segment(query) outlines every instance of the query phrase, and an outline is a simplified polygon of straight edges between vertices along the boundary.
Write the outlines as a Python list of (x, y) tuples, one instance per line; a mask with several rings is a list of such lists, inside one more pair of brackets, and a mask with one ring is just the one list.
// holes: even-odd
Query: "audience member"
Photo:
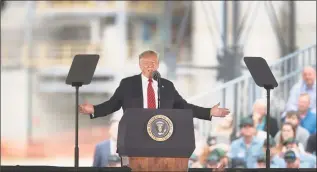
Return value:
[(220, 148), (215, 148), (217, 149), (212, 150), (209, 154), (206, 161), (206, 168), (217, 168), (218, 166), (222, 166), (224, 168), (228, 168), (229, 166), (229, 159), (226, 155), (226, 151)]
[(315, 133), (311, 135), (310, 135), (307, 142), (306, 151), (307, 152), (316, 156), (317, 156), (316, 151), (316, 133)]
[(297, 151), (292, 150), (288, 150), (284, 155), (284, 159), (286, 163), (286, 168), (309, 168), (309, 167), (308, 163), (304, 162), (302, 162), (300, 161), (300, 157)]
[(304, 151), (299, 149), (298, 142), (293, 138), (291, 138), (287, 140), (282, 144), (286, 147), (286, 150), (291, 150), (289, 149), (295, 150), (299, 153), (300, 161), (303, 162), (307, 163), (309, 166), (309, 168), (314, 168), (316, 164), (316, 157), (312, 155), (307, 153)]
[(115, 159), (114, 156), (110, 156), (113, 155), (117, 155), (116, 150), (117, 143), (117, 138), (119, 121), (111, 121), (109, 132), (110, 138), (97, 144), (95, 148), (93, 163), (93, 167), (105, 167), (109, 166), (109, 158), (113, 158), (111, 160)]
[(298, 111), (301, 119), (300, 124), (303, 128), (307, 129), (310, 134), (312, 134), (316, 132), (316, 113), (312, 112), (310, 107), (309, 106), (310, 102), (310, 98), (308, 94), (306, 93), (304, 93), (300, 95), (298, 102)]
[(254, 129), (255, 131), (253, 119), (249, 117), (242, 119), (240, 125), (241, 131), (240, 129), (241, 135), (242, 137), (232, 142), (230, 151), (229, 151), (228, 155), (231, 159), (234, 158), (241, 158), (246, 162), (247, 168), (255, 168), (257, 162), (256, 157), (260, 156), (263, 143), (264, 142), (258, 139), (258, 138), (254, 136)]
[[(286, 149), (283, 149), (284, 147), (283, 143), (287, 140), (291, 138), (296, 138), (296, 129), (292, 124), (288, 123), (283, 123), (281, 130), (281, 133), (279, 139), (276, 139), (277, 147), (278, 154), (285, 153), (282, 151), (286, 151)], [(299, 144), (300, 150), (304, 150), (304, 146), (300, 143)]]
[[(309, 136), (309, 132), (307, 130), (300, 126), (300, 117), (298, 112), (294, 111), (288, 111), (285, 118), (285, 123), (289, 123), (294, 127), (296, 132), (295, 135), (295, 139), (299, 142), (305, 147), (307, 143), (307, 140)], [(281, 132), (280, 130), (276, 135), (275, 138), (275, 142), (279, 143)]]
[[(310, 96), (310, 101), (311, 99), (309, 106), (312, 112), (315, 113), (316, 113), (316, 72), (314, 68), (312, 67), (305, 67), (302, 73), (302, 80), (297, 83), (292, 87), (290, 91), (290, 95), (286, 105), (285, 112), (290, 111), (297, 111), (298, 109), (297, 105), (299, 97), (301, 94), (306, 93)], [(284, 118), (284, 117), (286, 113), (284, 113), (282, 117)]]
[[(256, 130), (267, 131), (266, 124), (267, 105), (266, 100), (264, 99), (257, 99), (253, 106), (253, 113), (251, 114)], [(270, 116), (269, 117), (269, 123), (270, 125), (269, 134), (274, 137), (278, 131), (278, 127), (277, 120), (274, 118)]]

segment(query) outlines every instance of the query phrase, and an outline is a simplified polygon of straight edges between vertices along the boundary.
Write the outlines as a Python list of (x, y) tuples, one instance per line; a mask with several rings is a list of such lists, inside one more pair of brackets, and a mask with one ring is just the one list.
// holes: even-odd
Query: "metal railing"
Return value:
[[(189, 99), (189, 102), (193, 102), (198, 105), (206, 107), (210, 107), (214, 105), (210, 103), (213, 99), (221, 103), (221, 107), (226, 107), (231, 110), (233, 118), (234, 131), (238, 132), (240, 121), (239, 119), (252, 113), (252, 106), (256, 99), (262, 98), (266, 98), (266, 90), (257, 86), (247, 70), (247, 74), (244, 75), (226, 83), (210, 91), (200, 93), (200, 94)], [(287, 100), (289, 96), (289, 92), (292, 86), (300, 80), (301, 72), (305, 66), (316, 66), (316, 44), (297, 51), (279, 59), (274, 63), (269, 65), (279, 85), (278, 87), (271, 91), (271, 110), (270, 112), (271, 116), (280, 119), (280, 116), (284, 109)], [(211, 122), (203, 120), (194, 119), (194, 124), (197, 125), (201, 135), (206, 137), (215, 130), (214, 124), (220, 119), (215, 119)]]

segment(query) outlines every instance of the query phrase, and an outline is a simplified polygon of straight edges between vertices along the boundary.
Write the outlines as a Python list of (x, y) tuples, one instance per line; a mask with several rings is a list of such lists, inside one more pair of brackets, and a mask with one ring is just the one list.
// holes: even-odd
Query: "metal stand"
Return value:
[(79, 166), (79, 154), (78, 137), (78, 124), (79, 118), (78, 120), (79, 111), (78, 113), (79, 99), (79, 87), (80, 87), (84, 84), (77, 82), (76, 83), (72, 83), (72, 86), (76, 88), (76, 99), (75, 114), (76, 112), (75, 117), (75, 146), (74, 150), (75, 168), (78, 168)]
[(273, 86), (268, 85), (264, 85), (265, 90), (266, 88), (267, 94), (267, 113), (266, 117), (267, 137), (266, 142), (267, 140), (266, 148), (267, 146), (266, 151), (266, 168), (269, 169), (270, 167), (270, 146), (269, 141), (270, 137), (269, 132), (269, 124), (270, 108), (270, 90), (273, 89)]

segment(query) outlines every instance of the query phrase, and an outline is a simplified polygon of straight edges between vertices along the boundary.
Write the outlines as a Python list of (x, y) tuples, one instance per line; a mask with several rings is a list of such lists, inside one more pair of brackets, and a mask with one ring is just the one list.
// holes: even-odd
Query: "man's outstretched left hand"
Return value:
[(219, 107), (220, 103), (218, 103), (218, 104), (212, 107), (210, 111), (210, 115), (216, 117), (226, 117), (230, 112), (230, 110), (226, 108), (221, 108)]

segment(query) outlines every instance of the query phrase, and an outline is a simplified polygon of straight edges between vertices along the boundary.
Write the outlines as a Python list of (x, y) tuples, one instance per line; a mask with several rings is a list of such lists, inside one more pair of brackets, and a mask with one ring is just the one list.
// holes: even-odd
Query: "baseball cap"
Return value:
[(286, 140), (283, 142), (284, 147), (285, 146), (287, 146), (285, 145), (296, 143), (297, 144), (298, 143), (295, 138), (290, 138)]
[(300, 157), (299, 156), (298, 152), (297, 152), (293, 150), (287, 150), (289, 151), (285, 152), (284, 156), (284, 160), (289, 163), (291, 163), (295, 162), (296, 159)]
[(254, 126), (254, 123), (252, 118), (250, 117), (246, 117), (242, 119), (241, 119), (240, 123), (240, 127), (249, 126)]
[(208, 162), (219, 162), (221, 158), (225, 157), (226, 155), (226, 153), (223, 149), (219, 148), (215, 148), (209, 155), (207, 159)]

